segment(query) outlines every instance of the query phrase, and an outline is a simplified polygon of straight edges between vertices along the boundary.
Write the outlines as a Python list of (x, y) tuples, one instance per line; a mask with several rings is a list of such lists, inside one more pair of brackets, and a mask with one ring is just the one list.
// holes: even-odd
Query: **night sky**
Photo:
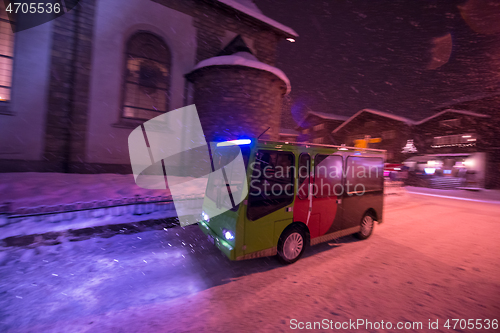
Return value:
[(372, 1), (340, 0), (327, 1), (281, 0), (256, 0), (255, 2), (264, 14), (294, 29), (300, 35), (295, 43), (280, 41), (276, 66), (284, 71), (292, 82), (292, 112), (294, 119), (300, 119), (307, 110), (311, 110), (349, 116), (364, 108), (371, 108), (389, 112), (417, 120), (433, 114), (432, 108), (459, 98), (489, 93), (498, 87), (500, 63), (500, 1), (491, 2), (480, 0), (459, 1), (389, 0)]

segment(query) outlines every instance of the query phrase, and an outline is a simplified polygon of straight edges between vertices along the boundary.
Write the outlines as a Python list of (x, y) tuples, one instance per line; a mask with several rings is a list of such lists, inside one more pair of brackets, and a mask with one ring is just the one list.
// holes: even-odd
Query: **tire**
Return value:
[(356, 233), (355, 236), (359, 239), (363, 240), (368, 238), (369, 237), (370, 237), (373, 232), (374, 227), (375, 223), (375, 219), (373, 217), (370, 213), (366, 213), (361, 220), (360, 224), (361, 228), (360, 232)]
[(302, 255), (305, 249), (306, 241), (305, 234), (303, 230), (297, 227), (292, 227), (285, 230), (280, 237), (277, 247), (278, 257), (281, 262), (285, 264), (290, 264), (296, 262)]

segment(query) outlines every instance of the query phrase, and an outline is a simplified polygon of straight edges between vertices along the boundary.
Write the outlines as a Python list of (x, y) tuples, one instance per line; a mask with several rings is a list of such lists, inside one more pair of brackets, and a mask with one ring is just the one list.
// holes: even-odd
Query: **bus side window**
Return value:
[(334, 155), (321, 155), (319, 154), (315, 156), (315, 176), (313, 188), (313, 195), (318, 198), (342, 195), (343, 188), (342, 185), (342, 157)]
[(298, 175), (298, 195), (299, 199), (306, 199), (309, 194), (309, 184), (311, 161), (310, 155), (306, 153), (302, 153), (299, 158)]
[(350, 156), (347, 158), (346, 169), (346, 184), (349, 184), (348, 193), (360, 192), (362, 193), (370, 191), (380, 191), (383, 187), (383, 169), (384, 163), (382, 158), (374, 157), (368, 157)]
[(256, 157), (256, 162), (253, 166), (252, 178), (250, 182), (249, 199), (249, 207), (247, 211), (248, 218), (252, 220), (258, 219), (280, 208), (284, 207), (293, 202), (294, 194), (294, 190), (295, 170), (294, 165), (295, 161), (294, 154), (287, 152), (265, 151), (258, 151)]

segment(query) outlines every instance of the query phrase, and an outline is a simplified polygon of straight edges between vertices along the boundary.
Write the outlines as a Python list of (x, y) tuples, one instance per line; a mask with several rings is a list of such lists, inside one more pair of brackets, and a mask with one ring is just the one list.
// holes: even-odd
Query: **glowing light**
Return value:
[(466, 160), (462, 163), (467, 167), (473, 167), (475, 163), (474, 162), (473, 160), (469, 159), (467, 160)]
[(287, 38), (286, 40), (293, 43), (294, 41), (295, 43), (295, 39), (293, 38)]
[(234, 234), (230, 231), (226, 229), (223, 229), (223, 235), (226, 240), (233, 240), (234, 238)]
[(252, 143), (250, 139), (238, 139), (240, 140), (236, 140), (221, 142), (217, 144), (217, 147), (229, 146), (238, 145), (244, 145)]
[(208, 214), (203, 211), (202, 212), (201, 214), (203, 221), (209, 222), (210, 220), (210, 218)]
[(471, 138), (471, 135), (463, 135), (462, 138)]
[(434, 174), (436, 169), (437, 168), (424, 168), (425, 173), (428, 174)]

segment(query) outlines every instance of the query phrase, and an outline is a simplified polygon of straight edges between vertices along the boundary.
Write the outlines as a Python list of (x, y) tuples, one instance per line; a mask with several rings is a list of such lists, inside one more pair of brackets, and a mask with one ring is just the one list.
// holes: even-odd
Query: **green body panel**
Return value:
[[(292, 203), (253, 221), (247, 218), (248, 197), (241, 203), (236, 211), (219, 211), (214, 201), (205, 196), (203, 205), (203, 209), (210, 217), (210, 222), (200, 221), (199, 226), (202, 231), (215, 239), (215, 245), (231, 260), (235, 260), (239, 257), (272, 248), (277, 246), (279, 238), (286, 227), (293, 223), (293, 207), (296, 199), (296, 194)], [(311, 157), (311, 168), (314, 169), (314, 158), (315, 154), (353, 153), (353, 149), (342, 151), (333, 147), (324, 147), (315, 145), (297, 144), (288, 144), (281, 142), (257, 142), (252, 140), (250, 155), (248, 162), (247, 173), (247, 181), (249, 185), (251, 174), (250, 166), (254, 162), (257, 150), (263, 150), (293, 152), (295, 156), (295, 171), (298, 167), (298, 158), (301, 153), (309, 153)], [(222, 229), (233, 230), (236, 238), (232, 241), (227, 241), (223, 236)], [(381, 218), (382, 208), (379, 204), (375, 209)], [(298, 178), (295, 174), (295, 190), (298, 184)], [(353, 215), (353, 220), (357, 220), (357, 214)], [(368, 202), (371, 198), (366, 198)]]
[(293, 224), (293, 218), (291, 218), (287, 219), (281, 220), (274, 222), (274, 229), (273, 246), (276, 246), (278, 243), (278, 241), (282, 233), (288, 225), (289, 226), (292, 222)]
[[(242, 245), (244, 241), (243, 237), (244, 233), (244, 216), (239, 211), (243, 209), (245, 204), (241, 203), (237, 211), (230, 211), (220, 212), (220, 210), (216, 208), (215, 202), (205, 196), (203, 206), (203, 211), (207, 213), (211, 217), (209, 222), (205, 224), (210, 230), (210, 235), (220, 240), (223, 240), (233, 247), (234, 257), (243, 255)], [(228, 241), (223, 238), (223, 228), (234, 232), (236, 238), (232, 241)], [(205, 232), (205, 228), (199, 227)]]
[(237, 256), (234, 247), (230, 246), (230, 244), (211, 230), (207, 224), (203, 222), (200, 222), (199, 225), (200, 229), (207, 235), (211, 236), (214, 240), (214, 245), (222, 252), (231, 260), (235, 260)]

